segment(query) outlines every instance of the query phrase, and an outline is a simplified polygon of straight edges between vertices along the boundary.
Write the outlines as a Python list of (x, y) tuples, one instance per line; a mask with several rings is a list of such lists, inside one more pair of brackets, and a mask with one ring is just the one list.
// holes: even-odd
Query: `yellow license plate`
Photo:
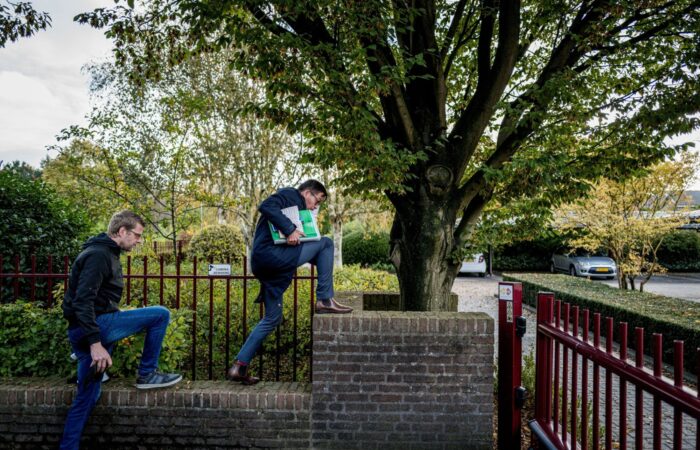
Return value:
[(595, 272), (604, 273), (608, 273), (609, 271), (609, 269), (605, 268), (597, 268), (596, 267)]

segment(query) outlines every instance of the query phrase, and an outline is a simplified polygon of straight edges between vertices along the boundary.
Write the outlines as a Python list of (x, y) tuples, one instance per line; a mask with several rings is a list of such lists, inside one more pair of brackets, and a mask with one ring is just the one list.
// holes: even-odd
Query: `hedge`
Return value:
[(666, 235), (657, 253), (659, 262), (669, 271), (678, 272), (693, 272), (700, 271), (700, 233), (688, 230), (679, 230)]
[(390, 244), (389, 233), (385, 232), (373, 232), (365, 233), (361, 231), (346, 234), (343, 238), (342, 251), (344, 264), (358, 264), (364, 267), (380, 264), (385, 266), (390, 264), (389, 253)]
[[(0, 306), (0, 377), (57, 375), (68, 377), (75, 374), (76, 364), (69, 359), (71, 351), (66, 335), (67, 323), (63, 317), (60, 305), (45, 309), (42, 304), (20, 301)], [(175, 283), (164, 283), (164, 304), (171, 308), (171, 318), (160, 359), (160, 369), (168, 372), (179, 371), (187, 378), (191, 378), (192, 308), (192, 282), (181, 282), (181, 309), (173, 309), (176, 288)], [(398, 291), (398, 281), (395, 275), (386, 272), (363, 269), (358, 266), (346, 266), (333, 274), (335, 291)], [(212, 288), (214, 313), (212, 326), (214, 335), (212, 356), (215, 379), (222, 378), (225, 372), (226, 306), (225, 302), (226, 282), (219, 279)], [(297, 290), (299, 302), (297, 314), (297, 379), (308, 378), (308, 357), (310, 353), (310, 309), (303, 300), (310, 297), (308, 281), (298, 282)], [(208, 376), (209, 302), (210, 287), (208, 282), (202, 281), (197, 284), (197, 378), (202, 379)], [(120, 341), (113, 355), (114, 366), (108, 371), (111, 376), (131, 378), (135, 375), (143, 345), (143, 333)], [(285, 295), (283, 312), (286, 323), (280, 328), (279, 341), (281, 360), (281, 379), (291, 380), (293, 367), (293, 289), (289, 288)], [(234, 280), (230, 283), (231, 305), (229, 362), (232, 362), (243, 341), (242, 319), (242, 283)], [(279, 342), (274, 332), (264, 343), (265, 360), (263, 377), (268, 380), (274, 379), (276, 349)], [(249, 333), (259, 320), (259, 306), (252, 303), (258, 292), (258, 283), (252, 280), (248, 285), (248, 316), (247, 325)], [(143, 280), (131, 280), (132, 306), (142, 302)], [(157, 304), (158, 280), (149, 280), (149, 304)], [(186, 265), (182, 273), (191, 273), (191, 268)], [(299, 275), (309, 274), (307, 270), (300, 269)], [(259, 370), (257, 357), (254, 370)], [(139, 273), (139, 268), (134, 266), (134, 273)]]
[(195, 234), (189, 242), (187, 253), (190, 258), (196, 256), (203, 261), (214, 261), (218, 262), (233, 261), (239, 260), (245, 256), (246, 249), (243, 236), (240, 230), (237, 226), (229, 225), (215, 225), (203, 229)]
[(700, 346), (700, 303), (643, 292), (621, 290), (585, 279), (556, 274), (530, 274), (514, 273), (503, 275), (503, 280), (521, 282), (523, 287), (523, 303), (536, 307), (537, 292), (553, 292), (556, 299), (589, 310), (593, 313), (599, 313), (604, 317), (613, 317), (615, 321), (614, 339), (619, 342), (619, 329), (617, 324), (627, 321), (629, 333), (628, 341), (631, 348), (635, 347), (633, 332), (635, 327), (642, 327), (645, 331), (645, 351), (651, 355), (651, 333), (663, 333), (664, 361), (673, 364), (673, 340), (685, 340), (685, 365), (692, 373), (696, 372), (697, 350)]
[[(39, 376), (68, 376), (75, 375), (77, 364), (70, 359), (71, 348), (67, 338), (67, 324), (60, 305), (49, 308), (42, 307), (41, 303), (19, 302), (0, 305), (0, 342), (4, 342), (0, 349), (0, 377)], [(190, 311), (184, 310), (171, 311), (171, 321), (165, 336), (159, 364), (161, 370), (168, 372), (181, 370), (190, 353)], [(113, 365), (109, 370), (110, 375), (118, 377), (134, 377), (143, 347), (144, 333), (121, 340), (115, 348), (113, 356)]]

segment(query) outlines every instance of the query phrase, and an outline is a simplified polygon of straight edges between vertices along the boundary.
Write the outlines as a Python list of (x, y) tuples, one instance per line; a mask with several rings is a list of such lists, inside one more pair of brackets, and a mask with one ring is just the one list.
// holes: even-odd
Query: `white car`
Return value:
[(485, 259), (483, 253), (477, 253), (472, 255), (468, 255), (464, 260), (460, 268), (459, 273), (477, 273), (481, 278), (485, 276), (487, 269)]
[(617, 272), (616, 264), (613, 259), (603, 255), (591, 255), (585, 252), (578, 252), (574, 254), (553, 254), (550, 269), (552, 273), (558, 272), (565, 272), (573, 276), (584, 277), (614, 279)]

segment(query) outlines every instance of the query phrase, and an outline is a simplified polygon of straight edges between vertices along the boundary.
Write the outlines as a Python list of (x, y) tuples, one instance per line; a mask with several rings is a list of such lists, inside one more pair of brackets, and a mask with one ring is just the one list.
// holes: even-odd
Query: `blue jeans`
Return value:
[[(156, 370), (163, 341), (170, 317), (168, 309), (161, 306), (151, 306), (132, 310), (122, 311), (100, 315), (95, 318), (101, 332), (100, 335), (101, 343), (111, 355), (116, 342), (126, 337), (137, 334), (145, 330), (146, 334), (143, 351), (138, 371), (139, 376), (147, 375)], [(84, 333), (81, 328), (77, 327), (68, 330), (68, 337), (73, 351), (78, 358), (78, 389), (68, 413), (61, 442), (60, 449), (78, 449), (84, 427), (101, 393), (101, 381), (88, 378), (92, 361), (89, 346), (83, 341)]]
[[(333, 283), (333, 264), (334, 252), (333, 241), (327, 237), (323, 237), (318, 241), (305, 242), (301, 244), (302, 248), (297, 264), (299, 266), (308, 262), (317, 266), (318, 282), (316, 289), (317, 299), (329, 299), (334, 296)], [(237, 360), (247, 364), (251, 361), (267, 336), (281, 323), (283, 318), (282, 297), (278, 298), (265, 298), (265, 311), (263, 319), (256, 326), (246, 340), (236, 358)]]

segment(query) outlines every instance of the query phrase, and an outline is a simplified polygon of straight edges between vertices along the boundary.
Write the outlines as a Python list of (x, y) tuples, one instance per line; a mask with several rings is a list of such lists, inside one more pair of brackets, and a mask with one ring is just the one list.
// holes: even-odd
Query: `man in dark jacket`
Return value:
[[(327, 197), (327, 192), (323, 184), (315, 180), (307, 180), (297, 188), (283, 188), (263, 201), (258, 208), (261, 214), (256, 228), (251, 258), (251, 265), (254, 274), (261, 284), (261, 291), (256, 302), (265, 302), (265, 315), (249, 336), (238, 354), (235, 362), (228, 372), (229, 379), (247, 384), (255, 384), (260, 380), (247, 374), (247, 367), (264, 340), (282, 321), (282, 304), (283, 294), (290, 284), (297, 267), (309, 262), (317, 266), (318, 275), (316, 313), (349, 313), (353, 309), (338, 303), (334, 300), (333, 281), (333, 262), (334, 252), (332, 240), (324, 236), (319, 241), (299, 242), (304, 235), (280, 210), (295, 206), (300, 210), (316, 210)], [(269, 228), (268, 221), (286, 236), (286, 244), (275, 245)]]
[(78, 449), (82, 431), (100, 395), (103, 372), (112, 365), (111, 353), (116, 342), (126, 337), (145, 331), (146, 335), (136, 383), (136, 388), (145, 389), (172, 386), (183, 378), (178, 374), (167, 374), (156, 371), (163, 339), (170, 319), (168, 308), (157, 306), (120, 311), (118, 306), (123, 291), (123, 277), (119, 256), (122, 251), (130, 251), (141, 242), (145, 224), (143, 220), (131, 211), (123, 211), (113, 215), (108, 226), (108, 231), (90, 239), (83, 245), (83, 250), (72, 265), (67, 291), (62, 305), (64, 316), (69, 322), (68, 337), (78, 361), (78, 385), (77, 392), (67, 416), (60, 449)]

